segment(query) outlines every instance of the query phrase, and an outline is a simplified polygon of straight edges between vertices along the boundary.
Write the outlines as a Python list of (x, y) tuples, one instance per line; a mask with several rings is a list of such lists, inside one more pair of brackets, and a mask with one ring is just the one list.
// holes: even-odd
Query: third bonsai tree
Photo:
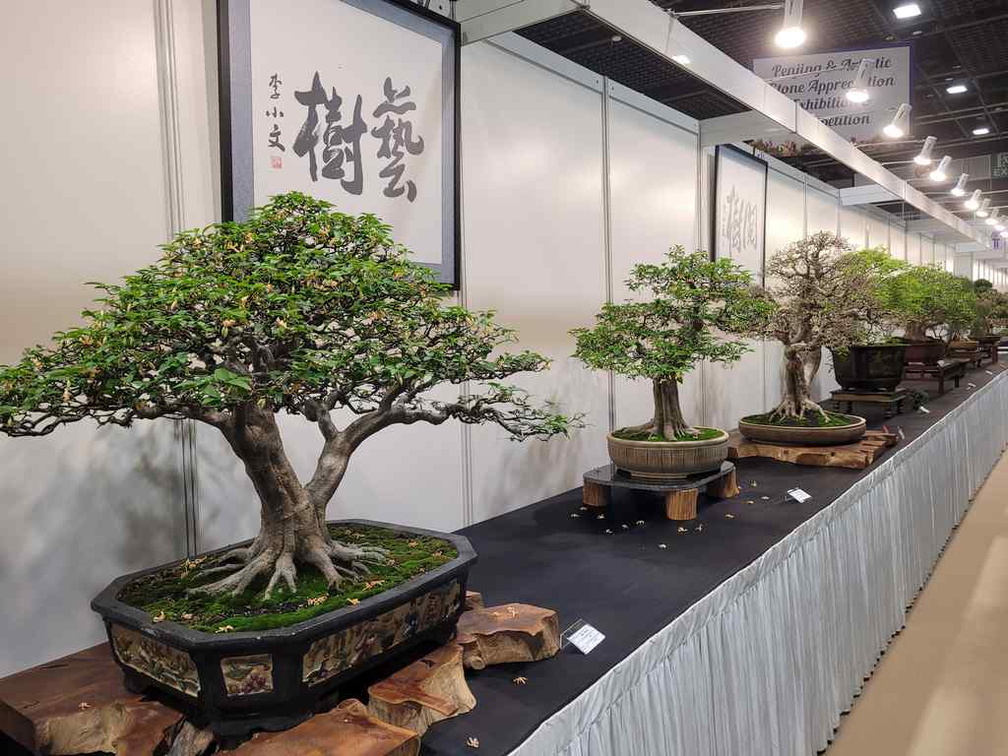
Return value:
[(576, 356), (589, 367), (651, 381), (654, 405), (653, 417), (641, 425), (618, 430), (609, 436), (609, 451), (617, 467), (640, 477), (670, 478), (718, 468), (727, 455), (727, 433), (718, 429), (695, 427), (683, 415), (679, 399), (679, 385), (687, 374), (702, 360), (732, 364), (751, 348), (740, 335), (758, 331), (769, 317), (774, 306), (753, 287), (749, 273), (727, 259), (712, 261), (706, 252), (688, 253), (676, 246), (662, 263), (635, 265), (627, 284), (630, 290), (651, 295), (638, 300), (605, 304), (597, 316), (595, 327), (572, 330), (577, 340)]

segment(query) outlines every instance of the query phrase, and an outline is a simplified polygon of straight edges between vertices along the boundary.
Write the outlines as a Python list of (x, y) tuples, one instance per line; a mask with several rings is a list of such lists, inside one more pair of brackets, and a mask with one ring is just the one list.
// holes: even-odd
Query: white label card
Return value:
[(588, 654), (605, 639), (605, 635), (589, 624), (585, 623), (579, 628), (568, 636), (568, 641), (584, 654)]
[(923, 406), (922, 405), (919, 409), (922, 413), (926, 414), (930, 414), (930, 410)]
[(989, 370), (985, 370), (985, 373), (989, 375), (994, 375), (994, 373), (993, 372)]
[(800, 488), (795, 488), (788, 491), (787, 495), (791, 498), (800, 503), (803, 503), (813, 497), (812, 496)]
[(906, 436), (904, 431), (901, 426), (898, 430), (899, 435), (902, 440), (906, 440)]

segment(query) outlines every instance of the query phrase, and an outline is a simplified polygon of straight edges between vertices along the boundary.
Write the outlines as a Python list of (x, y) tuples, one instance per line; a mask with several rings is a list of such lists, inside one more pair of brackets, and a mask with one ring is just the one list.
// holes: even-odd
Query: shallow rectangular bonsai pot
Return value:
[[(439, 538), (453, 545), (459, 554), (452, 561), (359, 602), (283, 628), (216, 634), (195, 630), (173, 621), (154, 622), (148, 613), (117, 600), (124, 587), (135, 579), (181, 564), (184, 560), (117, 578), (92, 601), (92, 608), (103, 617), (114, 657), (124, 672), (128, 688), (137, 691), (152, 687), (168, 695), (198, 721), (207, 723), (222, 736), (241, 736), (255, 729), (285, 729), (311, 715), (322, 698), (332, 699), (340, 685), (363, 672), (425, 640), (448, 642), (463, 608), (468, 571), (478, 558), (467, 538), (457, 535), (364, 520), (339, 520), (329, 525), (357, 525), (389, 529), (399, 533)], [(252, 543), (247, 541), (207, 553), (213, 556)]]

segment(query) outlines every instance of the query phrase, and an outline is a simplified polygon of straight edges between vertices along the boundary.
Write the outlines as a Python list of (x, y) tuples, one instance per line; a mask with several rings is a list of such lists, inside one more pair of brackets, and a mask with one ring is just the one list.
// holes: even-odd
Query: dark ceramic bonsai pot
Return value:
[[(452, 561), (360, 602), (284, 628), (211, 635), (168, 620), (155, 624), (148, 613), (117, 600), (120, 593), (130, 581), (175, 565), (165, 565), (118, 578), (92, 601), (92, 608), (103, 617), (114, 657), (125, 673), (128, 688), (137, 691), (153, 687), (170, 697), (198, 721), (207, 722), (220, 736), (241, 736), (255, 729), (279, 730), (292, 726), (311, 715), (322, 698), (332, 699), (339, 687), (368, 669), (424, 641), (448, 642), (462, 611), (468, 573), (477, 556), (469, 541), (463, 536), (362, 520), (344, 520), (331, 523), (379, 527), (402, 533), (437, 537), (453, 545), (459, 554)], [(214, 551), (211, 555), (249, 544), (249, 541)]]
[(940, 340), (928, 340), (922, 341), (907, 342), (906, 349), (904, 360), (906, 364), (913, 363), (921, 363), (929, 365), (937, 364), (940, 360), (944, 358), (947, 350), (947, 346), (945, 342)]
[(845, 352), (831, 350), (836, 381), (847, 390), (893, 391), (902, 380), (905, 356), (907, 348), (906, 344), (878, 344), (876, 345), (850, 345)]

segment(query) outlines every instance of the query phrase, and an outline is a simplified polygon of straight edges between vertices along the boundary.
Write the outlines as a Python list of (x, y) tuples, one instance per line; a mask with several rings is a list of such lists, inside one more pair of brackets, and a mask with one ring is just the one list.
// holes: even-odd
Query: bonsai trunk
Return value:
[[(242, 461), (260, 499), (261, 511), (261, 529), (250, 546), (234, 550), (217, 559), (213, 567), (203, 570), (203, 574), (234, 572), (227, 577), (192, 590), (196, 592), (240, 594), (261, 576), (270, 576), (264, 595), (268, 598), (281, 580), (294, 592), (296, 585), (297, 565), (313, 565), (323, 574), (329, 586), (338, 585), (344, 577), (356, 578), (368, 572), (367, 564), (379, 562), (385, 555), (384, 550), (341, 543), (332, 540), (325, 524), (325, 513), (328, 500), (316, 502), (297, 476), (286, 455), (273, 412), (252, 407), (244, 409), (235, 422), (222, 430), (232, 449)], [(350, 454), (348, 450), (329, 461), (336, 467), (337, 483), (345, 470)]]
[(825, 416), (824, 410), (811, 398), (809, 386), (817, 372), (821, 358), (821, 350), (817, 349), (813, 351), (787, 346), (785, 350), (785, 385), (784, 396), (781, 402), (771, 413), (771, 420), (797, 419), (803, 417), (806, 411), (815, 411)]
[(697, 433), (696, 429), (688, 425), (684, 419), (680, 407), (677, 381), (673, 379), (655, 379), (652, 384), (654, 407), (654, 414), (651, 420), (641, 425), (631, 427), (626, 430), (645, 432), (649, 435), (661, 435), (667, 440), (672, 440), (679, 436)]

